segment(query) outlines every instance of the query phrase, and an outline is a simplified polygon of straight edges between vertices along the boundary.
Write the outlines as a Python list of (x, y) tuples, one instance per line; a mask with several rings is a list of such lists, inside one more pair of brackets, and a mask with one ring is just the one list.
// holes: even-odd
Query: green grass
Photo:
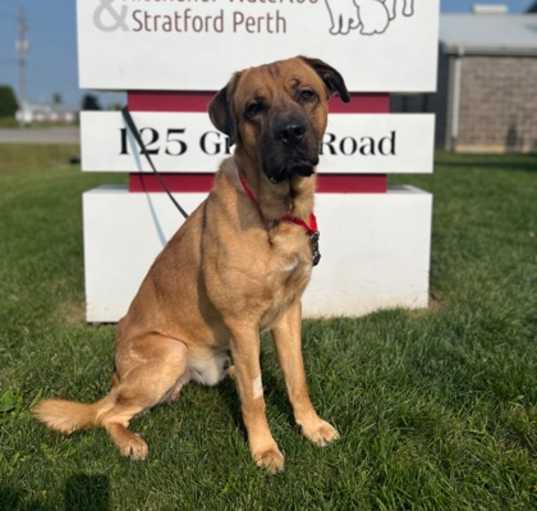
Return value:
[(343, 439), (322, 451), (301, 438), (294, 426), (271, 344), (265, 342), (262, 360), (269, 418), (274, 435), (286, 455), (286, 472), (273, 478), (255, 468), (246, 449), (236, 393), (229, 380), (216, 389), (189, 385), (175, 405), (160, 407), (134, 421), (133, 427), (147, 438), (151, 455), (145, 464), (122, 460), (102, 430), (83, 432), (66, 439), (34, 422), (28, 410), (43, 396), (60, 396), (91, 401), (106, 393), (111, 376), (114, 327), (84, 324), (80, 192), (102, 182), (120, 182), (125, 177), (82, 174), (66, 162), (77, 148), (0, 146), (0, 509), (149, 509), (196, 509), (457, 510), (537, 510), (537, 157), (476, 157), (440, 155), (435, 176), (397, 178), (435, 192), (432, 273), (433, 306), (425, 312), (385, 311), (362, 318), (305, 322), (304, 334), (305, 356), (313, 400), (322, 415), (337, 424)]
[(54, 122), (49, 121), (37, 122), (27, 125), (22, 126), (14, 117), (0, 117), (0, 129), (4, 128), (9, 129), (15, 128), (20, 129), (39, 129), (55, 127), (67, 127), (76, 126), (78, 125), (77, 121), (76, 123)]

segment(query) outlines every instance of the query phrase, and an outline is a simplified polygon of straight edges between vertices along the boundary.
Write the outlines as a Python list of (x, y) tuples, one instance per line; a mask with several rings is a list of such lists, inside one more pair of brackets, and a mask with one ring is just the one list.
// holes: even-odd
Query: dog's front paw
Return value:
[(276, 445), (272, 447), (264, 450), (253, 454), (254, 459), (257, 466), (266, 470), (272, 474), (275, 474), (283, 471), (284, 467), (284, 457)]
[(319, 447), (323, 447), (341, 437), (335, 428), (327, 422), (319, 418), (316, 420), (309, 423), (301, 423), (300, 425), (304, 436)]

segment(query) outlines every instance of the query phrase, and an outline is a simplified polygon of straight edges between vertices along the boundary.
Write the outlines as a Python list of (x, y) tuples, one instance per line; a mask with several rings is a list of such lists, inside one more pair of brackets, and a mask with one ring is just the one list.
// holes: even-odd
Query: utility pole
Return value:
[(26, 73), (27, 57), (29, 49), (28, 30), (28, 26), (25, 13), (23, 7), (19, 6), (17, 18), (18, 31), (18, 35), (16, 43), (16, 48), (18, 57), (19, 75), (19, 93), (20, 107), (22, 108), (27, 99), (27, 88)]

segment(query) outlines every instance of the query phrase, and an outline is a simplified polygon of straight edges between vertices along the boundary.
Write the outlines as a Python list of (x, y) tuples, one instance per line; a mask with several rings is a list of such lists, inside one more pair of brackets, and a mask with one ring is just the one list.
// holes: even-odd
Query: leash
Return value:
[(174, 198), (161, 175), (157, 170), (143, 141), (135, 123), (126, 105), (121, 111), (123, 118), (128, 129), (136, 141), (141, 150), (141, 154), (144, 155), (150, 166), (153, 172), (157, 177), (161, 186), (163, 188), (174, 205), (185, 219), (187, 219), (189, 215)]
[[(307, 235), (309, 236), (312, 253), (312, 260), (313, 266), (317, 266), (320, 262), (321, 256), (319, 249), (319, 242), (320, 234), (315, 214), (311, 212), (307, 223), (300, 218), (290, 214), (286, 214), (279, 219), (282, 222), (292, 223), (303, 228)], [(260, 210), (257, 199), (253, 191), (244, 177), (238, 172), (240, 182), (245, 193), (255, 206)]]

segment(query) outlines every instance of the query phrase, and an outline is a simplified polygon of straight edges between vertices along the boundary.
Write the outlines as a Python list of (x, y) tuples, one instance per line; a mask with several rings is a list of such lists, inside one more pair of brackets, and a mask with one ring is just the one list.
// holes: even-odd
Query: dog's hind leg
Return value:
[(137, 459), (144, 459), (147, 454), (147, 446), (143, 439), (127, 429), (131, 419), (140, 412), (170, 398), (177, 398), (180, 387), (189, 381), (189, 371), (187, 367), (187, 348), (182, 342), (156, 334), (152, 334), (129, 340), (120, 341), (117, 348), (116, 371), (112, 379), (112, 388), (109, 394), (97, 402), (88, 404), (60, 399), (47, 399), (40, 402), (33, 410), (35, 417), (52, 429), (68, 434), (80, 429), (101, 426), (106, 429), (122, 454)]
[(98, 414), (96, 422), (105, 428), (122, 455), (137, 459), (145, 459), (148, 451), (147, 444), (140, 436), (128, 430), (130, 420), (136, 415), (166, 400), (172, 395), (176, 397), (181, 386), (188, 381), (187, 366), (187, 347), (177, 340), (155, 334), (151, 334), (124, 343), (118, 347), (117, 360), (117, 382), (110, 395), (113, 399), (113, 404)]

